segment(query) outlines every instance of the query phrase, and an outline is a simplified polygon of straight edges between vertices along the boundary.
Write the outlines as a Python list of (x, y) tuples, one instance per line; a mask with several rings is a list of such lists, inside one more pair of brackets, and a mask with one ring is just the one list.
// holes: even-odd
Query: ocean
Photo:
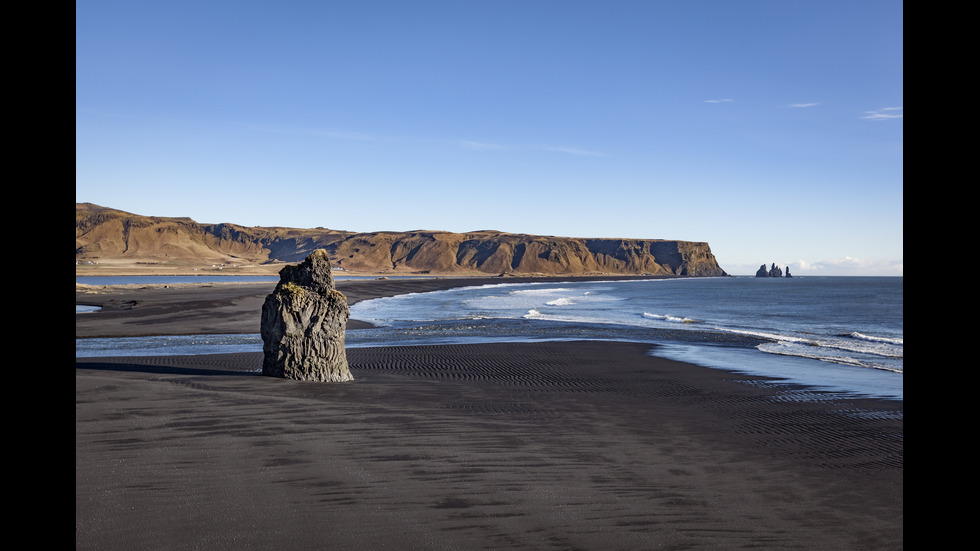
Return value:
[[(783, 379), (788, 382), (813, 386), (827, 391), (903, 400), (903, 277), (813, 277), (786, 278), (724, 277), (591, 282), (498, 284), (396, 296), (360, 302), (351, 307), (352, 318), (373, 322), (377, 328), (347, 331), (348, 347), (369, 346), (593, 339), (650, 343), (652, 355), (718, 368)], [(76, 356), (180, 354), (262, 351), (261, 339), (258, 334), (126, 339), (76, 339)]]

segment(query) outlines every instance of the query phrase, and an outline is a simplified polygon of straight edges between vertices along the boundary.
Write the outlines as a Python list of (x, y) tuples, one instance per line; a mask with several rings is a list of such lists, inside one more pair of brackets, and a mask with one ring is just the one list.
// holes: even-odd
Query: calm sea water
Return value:
[[(776, 377), (832, 390), (903, 399), (903, 277), (811, 277), (779, 278), (730, 277), (599, 282), (502, 284), (396, 296), (357, 303), (351, 309), (353, 318), (375, 322), (377, 329), (347, 331), (348, 346), (594, 339), (656, 343), (650, 353), (703, 365)], [(237, 351), (262, 351), (259, 335), (164, 337), (153, 339), (76, 339), (76, 356), (206, 353)]]

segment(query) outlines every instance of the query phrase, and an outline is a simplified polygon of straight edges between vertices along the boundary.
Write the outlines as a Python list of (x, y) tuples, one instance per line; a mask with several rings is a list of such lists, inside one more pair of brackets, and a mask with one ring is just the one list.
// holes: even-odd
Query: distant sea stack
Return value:
[[(756, 271), (755, 277), (784, 277), (781, 269), (773, 262), (771, 268), (767, 269), (765, 264), (762, 264), (757, 272)], [(785, 277), (789, 278), (792, 277), (789, 270), (789, 265), (786, 268), (786, 273)]]
[(227, 266), (263, 264), (273, 262), (300, 262), (315, 250), (326, 250), (334, 270), (401, 275), (418, 274), (479, 275), (592, 275), (596, 274), (702, 276), (726, 276), (706, 242), (652, 239), (581, 238), (515, 234), (491, 230), (457, 233), (425, 230), (359, 233), (318, 228), (246, 227), (230, 224), (200, 224), (188, 218), (170, 218), (142, 216), (87, 203), (76, 203), (76, 264), (125, 261), (173, 266), (210, 264)]

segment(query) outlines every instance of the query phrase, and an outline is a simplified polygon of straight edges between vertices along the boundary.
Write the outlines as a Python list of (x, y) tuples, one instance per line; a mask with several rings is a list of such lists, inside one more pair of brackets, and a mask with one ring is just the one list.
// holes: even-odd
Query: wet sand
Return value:
[[(262, 283), (206, 283), (159, 285), (131, 285), (100, 287), (76, 285), (76, 304), (102, 307), (101, 311), (76, 316), (76, 338), (107, 337), (129, 337), (159, 335), (227, 334), (260, 333), (260, 309), (265, 298), (275, 287), (276, 282)], [(376, 279), (366, 280), (337, 280), (336, 287), (347, 296), (350, 305), (362, 300), (408, 293), (433, 291), (460, 287), (507, 283), (568, 281), (562, 278), (536, 277), (472, 277), (464, 278)], [(576, 281), (611, 279), (639, 279), (641, 276), (601, 277), (580, 277)], [(370, 325), (352, 319), (348, 328), (362, 328)]]
[[(173, 357), (76, 359), (76, 549), (903, 549), (903, 403), (842, 397), (650, 356), (646, 344), (579, 342), (348, 349), (354, 383), (307, 383), (262, 377), (260, 353)], [(165, 296), (155, 295), (105, 318), (105, 326), (126, 331), (245, 326), (252, 321), (237, 319), (271, 290), (272, 284), (247, 291), (182, 290), (168, 317)], [(351, 300), (406, 290), (406, 281), (392, 280), (339, 287)], [(76, 315), (76, 332), (98, 333), (98, 316)]]

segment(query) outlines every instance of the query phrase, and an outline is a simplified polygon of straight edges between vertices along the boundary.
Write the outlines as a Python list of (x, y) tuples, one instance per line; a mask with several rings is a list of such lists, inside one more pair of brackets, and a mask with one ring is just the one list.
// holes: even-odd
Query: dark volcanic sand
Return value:
[[(849, 399), (649, 356), (645, 344), (578, 342), (348, 349), (354, 383), (331, 384), (288, 381), (260, 376), (261, 353), (198, 356), (76, 359), (76, 549), (901, 549), (903, 545), (903, 402)], [(153, 316), (142, 318), (143, 327), (162, 329), (169, 324)], [(186, 303), (172, 315), (197, 311)], [(212, 304), (231, 299), (205, 296)]]

